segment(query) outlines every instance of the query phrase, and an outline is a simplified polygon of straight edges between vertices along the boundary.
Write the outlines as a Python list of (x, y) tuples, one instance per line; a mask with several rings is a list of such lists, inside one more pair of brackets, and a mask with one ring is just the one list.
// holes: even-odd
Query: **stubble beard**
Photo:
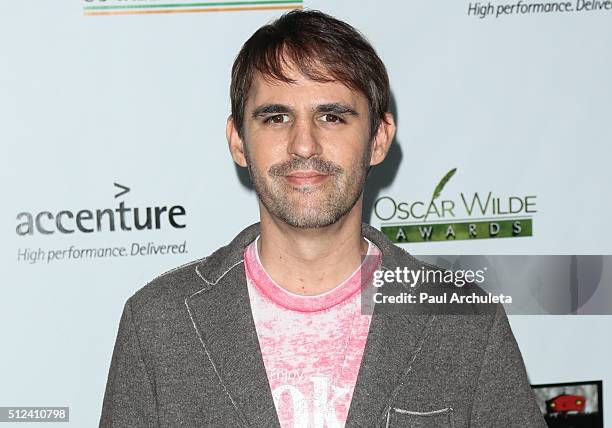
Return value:
[[(322, 228), (335, 223), (351, 211), (359, 199), (364, 189), (370, 157), (370, 148), (368, 147), (358, 166), (347, 173), (342, 167), (335, 163), (317, 158), (304, 159), (296, 158), (274, 165), (264, 174), (254, 166), (245, 150), (247, 165), (252, 182), (259, 199), (269, 213), (291, 226), (298, 228)], [(313, 170), (329, 175), (323, 184), (296, 186), (289, 182), (283, 177), (294, 170)]]

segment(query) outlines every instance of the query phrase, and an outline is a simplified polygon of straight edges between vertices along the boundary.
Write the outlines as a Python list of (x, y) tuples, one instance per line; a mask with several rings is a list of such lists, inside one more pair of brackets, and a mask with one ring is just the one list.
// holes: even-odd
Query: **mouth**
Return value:
[(327, 179), (329, 175), (318, 171), (310, 170), (305, 171), (294, 171), (284, 176), (285, 179), (290, 183), (294, 185), (314, 185), (322, 183), (323, 181)]

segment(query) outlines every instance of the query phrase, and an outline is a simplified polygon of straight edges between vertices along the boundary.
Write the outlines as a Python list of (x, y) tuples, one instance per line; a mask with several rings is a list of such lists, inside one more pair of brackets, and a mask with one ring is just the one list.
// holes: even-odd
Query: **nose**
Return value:
[(308, 159), (314, 156), (320, 156), (322, 152), (322, 147), (319, 142), (315, 126), (310, 120), (305, 119), (297, 121), (292, 129), (288, 146), (288, 154), (292, 156), (296, 156), (301, 158)]

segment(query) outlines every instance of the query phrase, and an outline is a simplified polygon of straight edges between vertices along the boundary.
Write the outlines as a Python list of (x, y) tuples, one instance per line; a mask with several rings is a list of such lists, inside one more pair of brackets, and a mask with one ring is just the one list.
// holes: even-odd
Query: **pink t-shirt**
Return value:
[(280, 423), (282, 428), (327, 428), (344, 427), (367, 338), (371, 315), (361, 315), (361, 288), (363, 282), (367, 282), (378, 267), (381, 257), (380, 251), (373, 243), (369, 242), (368, 256), (360, 267), (347, 279), (330, 291), (316, 296), (301, 296), (287, 291), (274, 282), (264, 269), (259, 259), (256, 240), (245, 249), (244, 257), (250, 301), (263, 358)]

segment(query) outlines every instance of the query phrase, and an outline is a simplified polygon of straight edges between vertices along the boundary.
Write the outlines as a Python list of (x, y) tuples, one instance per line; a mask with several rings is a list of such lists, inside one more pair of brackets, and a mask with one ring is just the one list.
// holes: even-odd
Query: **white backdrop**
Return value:
[[(533, 213), (518, 212), (515, 216), (532, 219), (533, 236), (400, 244), (415, 254), (610, 254), (612, 230), (609, 226), (612, 141), (612, 85), (609, 76), (612, 65), (612, 10), (604, 10), (474, 16), (467, 1), (315, 1), (243, 6), (262, 10), (232, 10), (229, 4), (212, 11), (210, 6), (177, 7), (178, 1), (128, 1), (0, 1), (0, 167), (2, 194), (0, 331), (3, 343), (0, 355), (0, 406), (71, 406), (71, 426), (96, 426), (122, 304), (135, 291), (164, 270), (210, 253), (258, 218), (255, 194), (239, 180), (225, 143), (224, 126), (229, 110), (229, 70), (240, 45), (260, 26), (282, 13), (281, 8), (304, 6), (319, 9), (349, 21), (370, 39), (389, 69), (398, 126), (396, 143), (386, 164), (375, 172), (369, 185), (367, 218), (377, 227), (416, 220), (394, 218), (383, 222), (373, 211), (373, 201), (384, 196), (400, 202), (430, 201), (434, 187), (448, 170), (457, 169), (436, 201), (453, 201), (457, 206), (452, 216), (427, 218), (433, 222), (490, 221), (503, 217), (490, 212), (469, 215), (461, 206), (462, 197), (492, 194), (503, 205), (510, 198), (531, 197)], [(605, 391), (612, 380), (609, 316), (513, 316), (511, 322), (524, 356), (532, 384), (603, 379)], [(114, 232), (104, 221), (100, 230), (82, 213), (82, 227), (94, 227), (94, 232), (81, 232), (75, 222), (79, 211), (117, 209), (122, 201), (129, 208), (182, 206), (186, 214), (175, 218), (184, 228), (173, 227), (164, 212), (159, 230), (121, 230), (117, 211)], [(134, 245), (184, 244), (185, 251), (174, 254), (130, 255)], [(126, 257), (74, 257), (74, 250), (125, 247)], [(40, 226), (54, 233), (18, 234), (20, 223), (39, 214)], [(64, 210), (61, 225), (76, 231), (62, 234), (54, 220)], [(604, 414), (611, 412), (610, 394), (605, 394)], [(48, 261), (49, 252), (64, 255), (64, 259)], [(122, 190), (113, 183), (129, 187), (129, 192), (114, 198)], [(86, 9), (122, 5), (121, 9)], [(159, 7), (135, 9), (133, 4)]]

